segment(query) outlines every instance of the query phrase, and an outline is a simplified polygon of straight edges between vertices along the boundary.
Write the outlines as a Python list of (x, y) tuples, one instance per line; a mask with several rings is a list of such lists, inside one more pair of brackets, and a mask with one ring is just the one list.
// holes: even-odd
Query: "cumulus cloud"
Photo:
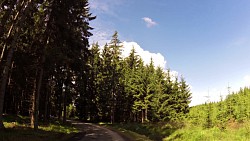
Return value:
[(150, 18), (149, 17), (145, 17), (141, 19), (146, 23), (147, 27), (149, 27), (149, 28), (154, 26), (158, 24)]
[(123, 41), (125, 42), (122, 42), (123, 47), (122, 56), (125, 57), (129, 56), (129, 54), (134, 46), (135, 52), (136, 50), (137, 55), (141, 56), (141, 57), (145, 64), (149, 64), (151, 60), (152, 57), (155, 67), (161, 66), (160, 67), (164, 69), (165, 69), (166, 65), (166, 61), (163, 55), (159, 53), (152, 53), (140, 47), (140, 45), (139, 45), (135, 42), (129, 42)]

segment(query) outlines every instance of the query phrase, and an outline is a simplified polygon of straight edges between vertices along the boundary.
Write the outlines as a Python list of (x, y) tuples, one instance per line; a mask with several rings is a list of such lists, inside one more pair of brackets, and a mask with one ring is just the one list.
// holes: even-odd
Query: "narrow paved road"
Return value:
[(80, 133), (71, 140), (78, 141), (126, 141), (120, 135), (115, 132), (103, 127), (89, 123), (84, 123), (75, 121), (71, 121), (73, 125), (81, 131), (81, 133)]

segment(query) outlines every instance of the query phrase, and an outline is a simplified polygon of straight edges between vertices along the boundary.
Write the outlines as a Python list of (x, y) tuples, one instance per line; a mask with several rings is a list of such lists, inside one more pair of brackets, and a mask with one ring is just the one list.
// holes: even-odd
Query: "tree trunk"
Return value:
[(66, 123), (67, 111), (67, 97), (68, 87), (66, 83), (66, 88), (64, 92), (64, 96), (63, 105), (64, 103), (63, 108), (63, 123)]
[[(37, 87), (36, 89), (37, 85), (36, 84), (36, 79), (35, 77), (33, 84), (33, 92), (31, 100), (32, 101), (31, 112), (31, 127), (34, 127), (35, 123), (35, 112), (34, 114), (35, 111), (36, 106), (35, 108), (35, 106), (36, 102), (35, 104), (36, 91)], [(37, 76), (37, 72), (36, 70), (36, 75), (34, 76)]]
[[(43, 67), (42, 65), (40, 71), (39, 76), (37, 90), (35, 100), (35, 120), (34, 129), (37, 130), (38, 128), (38, 121), (39, 107), (40, 94), (42, 83), (44, 71)], [(43, 65), (45, 61), (45, 56), (43, 56), (42, 63)]]
[[(5, 51), (7, 47), (7, 43), (5, 42), (4, 46), (3, 46), (0, 58), (0, 63), (2, 64), (3, 57), (5, 53)], [(21, 10), (24, 5), (24, 1), (23, 0), (20, 6), (20, 8), (14, 17), (13, 21), (17, 21), (17, 19), (19, 16)], [(9, 39), (12, 32), (15, 24), (17, 23), (13, 22), (9, 29), (6, 39), (7, 41)], [(20, 23), (21, 25), (21, 23), (23, 19), (22, 19)], [(14, 41), (15, 43), (15, 40)]]
[(33, 91), (33, 97), (32, 112), (31, 122), (31, 126), (33, 126), (34, 130), (37, 130), (38, 128), (38, 122), (39, 106), (40, 94), (42, 83), (44, 71), (43, 65), (45, 61), (45, 55), (43, 55), (41, 61), (38, 77), (38, 81), (34, 81), (38, 83), (33, 85), (35, 85), (34, 93)]
[[(43, 75), (44, 71), (43, 66), (41, 66), (38, 79), (37, 84), (37, 89), (35, 91), (34, 96), (35, 96), (33, 100), (33, 104), (32, 108), (33, 106), (32, 110), (35, 110), (31, 112), (33, 113), (32, 117), (33, 116), (31, 123), (33, 123), (33, 125), (32, 125), (35, 131), (36, 130), (38, 129), (38, 122), (39, 106), (40, 94), (42, 83)], [(41, 59), (44, 60), (46, 59)]]
[(9, 50), (7, 58), (6, 63), (3, 70), (2, 75), (0, 90), (0, 129), (3, 129), (4, 128), (3, 121), (3, 116), (2, 118), (3, 112), (4, 98), (5, 96), (6, 86), (9, 74), (9, 72), (12, 62), (13, 55), (15, 47), (14, 48), (16, 37), (17, 39), (17, 33), (14, 40), (15, 41), (13, 41), (10, 49)]
[(144, 118), (144, 109), (142, 109), (141, 114), (141, 121), (143, 124), (145, 119)]
[(114, 96), (114, 92), (112, 92), (112, 98), (111, 111), (111, 124), (113, 124), (115, 119), (115, 115), (114, 112), (115, 106), (114, 101), (115, 103)]
[[(3, 116), (2, 118), (3, 113), (4, 95), (5, 95), (6, 87), (7, 82), (10, 68), (13, 56), (14, 51), (16, 47), (16, 43), (18, 35), (18, 28), (17, 28), (12, 41), (8, 50), (9, 50), (7, 55), (6, 62), (3, 69), (2, 74), (1, 84), (0, 89), (0, 129), (4, 129), (3, 120)], [(23, 22), (25, 18), (24, 19), (25, 15), (26, 14), (22, 14), (22, 16), (18, 23), (17, 22), (17, 26), (20, 25), (18, 26), (22, 25)], [(3, 57), (2, 54), (4, 54), (6, 46), (6, 42), (5, 44), (2, 51), (1, 55), (0, 62), (2, 65), (2, 61)], [(24, 2), (23, 0), (20, 9), (15, 16), (16, 20), (23, 6), (23, 2)], [(29, 0), (26, 5), (24, 13), (25, 12), (27, 12), (26, 9), (28, 9), (30, 4), (31, 0)], [(10, 28), (8, 35), (10, 35), (12, 31), (12, 29), (14, 25), (13, 24)]]
[(46, 92), (45, 95), (46, 93), (45, 98), (45, 102), (44, 109), (45, 107), (44, 112), (44, 122), (46, 123), (48, 120), (48, 110), (49, 96), (49, 85), (47, 84)]
[(57, 81), (59, 81), (57, 85), (59, 86), (57, 86), (58, 88), (56, 96), (57, 95), (58, 108), (57, 106), (58, 115), (56, 116), (58, 116), (58, 120), (61, 120), (62, 114), (62, 102), (63, 98), (62, 100), (63, 87), (62, 89), (63, 85), (61, 78), (59, 78), (59, 80)]

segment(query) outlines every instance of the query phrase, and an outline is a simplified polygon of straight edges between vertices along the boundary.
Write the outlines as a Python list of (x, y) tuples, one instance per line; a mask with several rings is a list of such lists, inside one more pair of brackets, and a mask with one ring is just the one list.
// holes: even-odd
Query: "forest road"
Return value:
[(70, 139), (70, 141), (126, 141), (126, 139), (125, 139), (119, 135), (119, 134), (104, 127), (99, 126), (94, 124), (89, 123), (85, 123), (76, 121), (69, 121), (77, 128), (81, 131), (81, 132), (77, 134), (77, 135)]

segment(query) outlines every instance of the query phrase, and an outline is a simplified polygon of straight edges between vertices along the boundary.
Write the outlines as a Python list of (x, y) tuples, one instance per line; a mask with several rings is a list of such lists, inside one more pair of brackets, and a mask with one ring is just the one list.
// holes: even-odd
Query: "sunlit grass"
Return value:
[(69, 134), (72, 133), (77, 133), (78, 131), (76, 128), (68, 126), (60, 125), (52, 124), (47, 125), (49, 126), (39, 126), (39, 129), (46, 131), (51, 131), (56, 132)]
[(165, 138), (164, 141), (184, 141), (182, 140), (189, 141), (201, 141), (199, 140), (206, 141), (239, 141), (248, 141), (250, 138), (250, 129), (249, 124), (250, 122), (247, 122), (237, 127), (238, 128), (228, 126), (224, 129), (223, 130), (217, 127), (210, 128), (206, 129), (202, 127), (196, 126), (188, 126), (184, 128), (180, 129), (179, 129), (168, 137)]
[(12, 128), (16, 127), (18, 123), (16, 122), (5, 122), (3, 123), (6, 129), (7, 128)]
[(159, 140), (160, 140), (167, 136), (168, 136), (173, 133), (176, 129), (177, 128), (173, 125), (169, 123), (147, 123), (143, 124), (137, 123), (126, 123), (122, 124), (116, 124), (110, 125), (110, 126), (128, 134), (128, 135), (133, 137), (134, 138), (139, 138), (136, 140), (141, 141)]
[(99, 123), (99, 125), (102, 125), (110, 129), (114, 129), (116, 131), (120, 132), (120, 134), (122, 134), (131, 140), (136, 141), (153, 141), (151, 140), (146, 136), (141, 134), (138, 134), (138, 133), (128, 129), (127, 131), (123, 125), (125, 124), (117, 124), (103, 123)]
[(6, 129), (1, 131), (0, 132), (0, 141), (45, 141), (43, 140), (50, 141), (65, 141), (69, 139), (73, 136), (79, 131), (70, 124), (69, 123), (65, 125), (60, 123), (61, 122), (53, 121), (53, 123), (47, 124), (40, 124), (38, 129), (36, 132), (30, 125), (30, 121), (29, 117), (16, 116), (12, 116), (8, 115), (4, 117), (4, 125)]

